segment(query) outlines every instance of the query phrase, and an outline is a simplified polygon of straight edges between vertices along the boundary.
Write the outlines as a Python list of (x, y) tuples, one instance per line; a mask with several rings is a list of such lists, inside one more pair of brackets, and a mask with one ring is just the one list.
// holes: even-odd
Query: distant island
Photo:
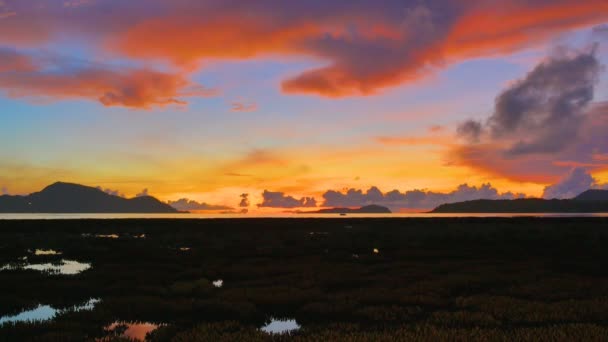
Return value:
[(369, 205), (358, 208), (333, 208), (323, 209), (315, 211), (298, 212), (304, 214), (312, 214), (310, 213), (317, 214), (368, 214), (372, 213), (385, 214), (389, 214), (392, 212), (389, 208), (377, 205)]
[(0, 213), (178, 213), (179, 211), (151, 196), (145, 196), (128, 199), (106, 193), (99, 189), (77, 184), (58, 182), (48, 186), (41, 191), (24, 196), (16, 196), (6, 195), (0, 196)]
[(595, 213), (608, 212), (608, 190), (588, 190), (571, 199), (525, 199), (503, 200), (476, 200), (446, 204), (441, 205), (434, 209), (431, 213)]

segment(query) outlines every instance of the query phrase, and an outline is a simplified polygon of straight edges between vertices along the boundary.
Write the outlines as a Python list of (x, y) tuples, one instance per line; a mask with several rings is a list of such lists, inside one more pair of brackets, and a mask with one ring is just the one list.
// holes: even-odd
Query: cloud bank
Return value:
[(263, 203), (257, 204), (258, 207), (279, 208), (293, 208), (314, 207), (318, 206), (316, 200), (312, 197), (303, 197), (299, 200), (291, 196), (287, 196), (282, 192), (272, 192), (265, 190), (262, 195), (263, 199)]
[(372, 187), (364, 192), (359, 189), (350, 189), (344, 192), (329, 190), (323, 194), (324, 201), (322, 206), (327, 207), (358, 207), (373, 204), (382, 205), (397, 210), (401, 208), (416, 209), (429, 209), (434, 208), (442, 204), (481, 199), (512, 199), (526, 196), (523, 194), (516, 194), (509, 192), (505, 193), (501, 193), (489, 184), (484, 184), (479, 187), (462, 184), (455, 191), (444, 193), (422, 190), (412, 190), (404, 192), (397, 190), (390, 191), (385, 193), (376, 187)]
[[(201, 1), (177, 0), (83, 1), (46, 0), (43, 7), (34, 1), (6, 0), (1, 13), (11, 13), (0, 20), (0, 44), (9, 47), (33, 47), (46, 45), (66, 38), (92, 45), (94, 49), (117, 59), (168, 61), (183, 71), (192, 72), (204, 61), (211, 59), (247, 59), (268, 56), (305, 57), (319, 61), (319, 66), (295, 74), (281, 81), (282, 91), (289, 93), (302, 93), (333, 97), (375, 94), (383, 89), (414, 81), (427, 76), (447, 64), (474, 57), (513, 52), (547, 40), (569, 30), (600, 24), (608, 20), (608, 3), (604, 0), (540, 0), (536, 1), (510, 0), (463, 1), (457, 0), (403, 0), (367, 1), (333, 0), (286, 1), (270, 0)], [(176, 74), (160, 83), (159, 90), (144, 88), (149, 102), (142, 100), (141, 92), (133, 99), (125, 84), (137, 83), (143, 76), (132, 75), (110, 82), (101, 75), (89, 76), (116, 95), (107, 97), (106, 102), (130, 106), (134, 104), (163, 105), (174, 103), (184, 75)], [(49, 96), (64, 95), (55, 93), (48, 87), (36, 87), (36, 82), (20, 83), (20, 93), (28, 93), (28, 87), (36, 94), (47, 92)], [(105, 93), (95, 95), (87, 94), (88, 99), (101, 99)], [(73, 85), (69, 93), (73, 96), (76, 91)], [(10, 82), (18, 84), (19, 77)], [(66, 77), (54, 80), (70, 80)]]
[(233, 208), (227, 206), (217, 205), (213, 205), (202, 202), (199, 202), (185, 198), (174, 201), (168, 201), (168, 204), (174, 208), (181, 211), (209, 211), (228, 210), (232, 210)]
[(575, 197), (585, 191), (591, 189), (603, 189), (608, 188), (608, 184), (599, 184), (598, 180), (588, 173), (584, 168), (579, 167), (573, 169), (570, 173), (559, 182), (544, 189), (543, 198), (550, 199), (567, 199)]
[(162, 72), (143, 67), (142, 68), (114, 67), (102, 64), (85, 62), (64, 57), (48, 55), (30, 55), (12, 49), (0, 48), (0, 92), (11, 98), (22, 98), (40, 100), (83, 99), (97, 101), (104, 106), (116, 106), (145, 109), (170, 105), (186, 105), (185, 97), (202, 97), (214, 96), (215, 91), (188, 81), (184, 75)]
[(556, 182), (573, 167), (584, 167), (589, 170), (600, 170), (608, 168), (608, 160), (604, 158), (608, 151), (608, 104), (593, 102), (595, 89), (601, 74), (602, 67), (597, 57), (597, 44), (588, 48), (579, 50), (562, 47), (557, 49), (523, 78), (506, 89), (497, 96), (493, 114), (484, 122), (468, 121), (457, 128), (457, 135), (464, 139), (464, 144), (450, 151), (448, 159), (455, 164), (465, 165), (516, 181)]

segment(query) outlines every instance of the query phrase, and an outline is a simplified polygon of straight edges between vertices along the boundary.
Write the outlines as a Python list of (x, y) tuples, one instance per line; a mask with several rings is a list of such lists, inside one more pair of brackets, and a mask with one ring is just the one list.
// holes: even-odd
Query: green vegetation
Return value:
[[(161, 326), (147, 336), (151, 341), (228, 341), (267, 340), (324, 341), (328, 340), (507, 341), (604, 340), (608, 333), (608, 218), (549, 218), (307, 219), (297, 219), (0, 221), (0, 266), (20, 262), (25, 255), (30, 263), (47, 263), (65, 259), (91, 263), (93, 268), (76, 275), (61, 275), (21, 269), (0, 271), (0, 316), (14, 315), (42, 304), (67, 309), (96, 297), (102, 300), (89, 310), (63, 310), (52, 321), (12, 323), (0, 326), (0, 340), (39, 341), (128, 340), (104, 329), (115, 322), (150, 322)], [(302, 328), (290, 335), (269, 335), (258, 329), (272, 318), (295, 318)], [(57, 250), (60, 255), (34, 255), (34, 249)], [(117, 239), (95, 237), (117, 233)], [(224, 281), (220, 288), (212, 283), (219, 279)]]

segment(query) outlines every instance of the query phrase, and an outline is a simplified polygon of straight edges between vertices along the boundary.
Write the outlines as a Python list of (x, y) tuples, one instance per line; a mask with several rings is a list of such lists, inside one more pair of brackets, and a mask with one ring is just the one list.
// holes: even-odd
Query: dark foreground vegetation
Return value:
[[(47, 274), (32, 270), (0, 270), (0, 316), (13, 315), (42, 304), (65, 309), (99, 297), (100, 301), (91, 311), (64, 312), (49, 321), (33, 323), (8, 323), (0, 326), (0, 341), (46, 341), (127, 340), (104, 329), (115, 321), (148, 322), (162, 325), (146, 337), (153, 341), (347, 340), (486, 341), (602, 341), (608, 334), (608, 218), (546, 218), (344, 219), (160, 220), (0, 221), (0, 266), (17, 262), (25, 255), (30, 262), (50, 262), (65, 259), (91, 263), (93, 267), (77, 275)], [(270, 335), (258, 329), (272, 318), (295, 318), (302, 328), (288, 335)], [(33, 255), (30, 251), (38, 248), (59, 250), (63, 255)], [(98, 235), (118, 234), (118, 239), (94, 237)], [(223, 287), (215, 287), (212, 282), (222, 278)]]

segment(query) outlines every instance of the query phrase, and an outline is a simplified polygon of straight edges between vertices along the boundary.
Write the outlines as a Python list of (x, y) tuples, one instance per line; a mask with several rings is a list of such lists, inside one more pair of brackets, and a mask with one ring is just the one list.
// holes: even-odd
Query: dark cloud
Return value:
[(573, 142), (578, 134), (584, 111), (593, 99), (595, 86), (601, 69), (596, 54), (596, 46), (586, 51), (572, 51), (563, 47), (547, 60), (538, 65), (524, 79), (517, 82), (498, 96), (496, 100), (495, 113), (489, 118), (488, 125), (493, 138), (509, 138), (515, 136), (518, 141), (507, 152), (514, 154), (557, 152), (563, 149)]
[(150, 196), (150, 195), (147, 188), (146, 188), (141, 191), (141, 192), (136, 194), (136, 197), (141, 197)]
[(461, 137), (467, 141), (471, 143), (475, 143), (479, 142), (482, 132), (483, 128), (481, 123), (477, 121), (472, 120), (468, 120), (461, 124), (457, 128), (457, 134)]
[(100, 186), (95, 187), (99, 190), (104, 192), (110, 195), (121, 197), (125, 197), (126, 196), (118, 191), (120, 190), (114, 190), (107, 188), (105, 189)]
[(249, 197), (248, 199), (249, 195), (248, 193), (244, 193), (240, 195), (241, 201), (240, 199), (239, 207), (244, 208), (246, 208), (250, 206)]
[[(604, 168), (608, 166), (607, 160), (597, 157), (608, 153), (608, 137), (605, 133), (608, 128), (608, 103), (593, 103), (595, 88), (601, 74), (602, 67), (597, 57), (597, 45), (580, 50), (565, 48), (556, 49), (552, 55), (538, 65), (522, 79), (516, 82), (498, 95), (496, 99), (494, 112), (483, 125), (476, 144), (469, 143), (451, 150), (446, 157), (452, 165), (466, 165), (517, 181), (528, 181), (549, 183), (558, 181), (560, 177), (574, 167), (582, 166), (591, 170)], [(468, 131), (461, 126), (458, 133), (465, 136)]]
[(168, 201), (168, 204), (174, 208), (181, 211), (209, 211), (228, 210), (232, 210), (233, 208), (227, 206), (217, 205), (213, 205), (202, 202), (199, 202), (185, 198), (183, 198), (176, 201)]
[(462, 184), (455, 190), (451, 192), (445, 193), (422, 190), (413, 190), (402, 192), (395, 190), (384, 193), (376, 187), (372, 187), (365, 192), (358, 189), (350, 189), (344, 192), (330, 190), (323, 194), (324, 201), (323, 207), (356, 207), (373, 204), (386, 206), (397, 211), (402, 208), (415, 209), (428, 209), (436, 207), (442, 204), (480, 199), (511, 199), (525, 196), (522, 194), (504, 193), (500, 193), (489, 184), (484, 184), (480, 187), (470, 186), (466, 184)]
[(316, 207), (318, 202), (312, 197), (303, 197), (299, 200), (291, 196), (287, 196), (282, 192), (272, 192), (265, 190), (262, 195), (263, 197), (263, 202), (256, 205), (259, 207), (282, 208), (288, 208), (311, 207)]

